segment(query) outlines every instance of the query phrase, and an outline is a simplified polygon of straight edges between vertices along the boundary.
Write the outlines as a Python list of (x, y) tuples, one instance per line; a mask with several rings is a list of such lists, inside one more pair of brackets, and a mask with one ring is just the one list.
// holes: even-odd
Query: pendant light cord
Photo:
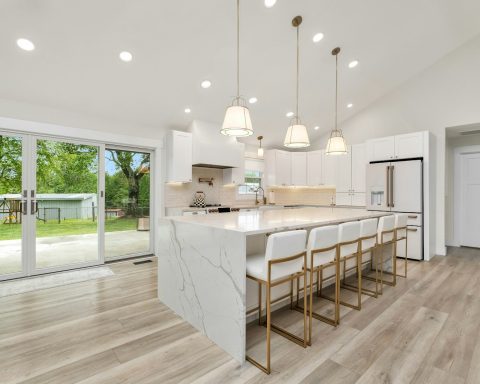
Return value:
[(337, 123), (338, 107), (338, 54), (335, 55), (336, 61), (336, 78), (335, 85), (336, 89), (335, 100), (335, 130), (339, 130), (336, 128), (338, 127)]
[(297, 26), (297, 59), (296, 78), (296, 116), (298, 120), (299, 112), (299, 26)]
[(240, 95), (240, 0), (237, 0), (237, 96), (239, 99)]

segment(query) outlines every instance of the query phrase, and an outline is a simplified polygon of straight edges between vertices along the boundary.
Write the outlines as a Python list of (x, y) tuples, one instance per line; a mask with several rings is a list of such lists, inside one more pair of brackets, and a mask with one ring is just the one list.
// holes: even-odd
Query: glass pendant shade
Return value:
[(257, 152), (257, 156), (259, 157), (263, 157), (264, 155), (264, 149), (260, 147), (261, 148), (258, 148)]
[(293, 119), (290, 126), (288, 127), (286, 135), (284, 141), (284, 146), (291, 148), (302, 148), (309, 147), (310, 143), (308, 134), (306, 126), (302, 124), (298, 119)]
[(326, 154), (331, 155), (337, 155), (346, 154), (347, 152), (347, 146), (345, 140), (341, 131), (339, 130), (335, 130), (331, 132), (331, 135), (327, 143)]
[(249, 136), (253, 134), (253, 130), (250, 116), (249, 109), (245, 106), (238, 103), (234, 102), (234, 104), (227, 108), (222, 128), (221, 133), (228, 136), (243, 137)]

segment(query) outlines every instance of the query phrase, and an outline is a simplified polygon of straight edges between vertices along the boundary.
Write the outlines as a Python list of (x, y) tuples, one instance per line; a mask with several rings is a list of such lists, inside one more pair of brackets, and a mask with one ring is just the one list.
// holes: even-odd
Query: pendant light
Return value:
[(264, 150), (262, 146), (262, 142), (263, 136), (258, 136), (257, 140), (259, 141), (259, 147), (257, 151), (257, 153), (258, 157), (259, 157), (263, 158), (264, 154)]
[(236, 0), (237, 10), (237, 95), (234, 99), (231, 105), (227, 108), (222, 128), (221, 133), (228, 136), (241, 137), (249, 136), (253, 134), (253, 130), (249, 111), (244, 100), (240, 95), (240, 0)]
[(338, 55), (341, 50), (338, 46), (337, 48), (333, 49), (331, 54), (335, 56), (336, 64), (336, 81), (335, 85), (336, 89), (335, 94), (335, 127), (332, 131), (328, 140), (326, 150), (326, 155), (336, 155), (347, 154), (347, 146), (344, 138), (341, 129), (338, 129), (338, 73)]
[(299, 28), (302, 22), (302, 16), (297, 16), (292, 20), (292, 24), (297, 30), (297, 52), (296, 56), (297, 58), (296, 81), (296, 111), (295, 115), (291, 120), (285, 137), (284, 144), (285, 147), (294, 148), (302, 148), (310, 146), (310, 143), (308, 135), (307, 128), (301, 122), (299, 115), (299, 46)]

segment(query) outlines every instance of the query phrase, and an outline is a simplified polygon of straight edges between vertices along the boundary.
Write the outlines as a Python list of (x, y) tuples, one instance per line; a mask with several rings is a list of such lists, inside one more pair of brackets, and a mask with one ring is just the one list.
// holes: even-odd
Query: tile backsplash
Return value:
[[(203, 191), (206, 196), (206, 204), (239, 205), (254, 203), (254, 198), (244, 199), (237, 199), (236, 186), (223, 186), (223, 171), (219, 169), (193, 167), (192, 176), (193, 182), (184, 184), (165, 184), (165, 208), (187, 207), (192, 204), (194, 195), (198, 191)], [(308, 187), (291, 187), (287, 188), (269, 188), (265, 195), (268, 199), (271, 195), (272, 190), (275, 197), (275, 204), (280, 205), (293, 205), (297, 204), (314, 205), (330, 205), (335, 194), (335, 189), (318, 188)], [(213, 185), (211, 186), (207, 183), (200, 183), (198, 178), (213, 178)]]

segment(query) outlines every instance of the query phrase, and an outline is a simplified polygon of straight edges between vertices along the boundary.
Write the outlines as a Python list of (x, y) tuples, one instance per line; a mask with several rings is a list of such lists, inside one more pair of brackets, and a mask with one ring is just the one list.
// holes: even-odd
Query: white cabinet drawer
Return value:
[[(422, 227), (408, 227), (407, 236), (407, 245), (408, 249), (407, 250), (408, 254), (407, 255), (408, 259), (419, 260), (423, 260), (423, 250), (422, 231)], [(397, 247), (397, 256), (403, 258), (405, 257), (405, 240), (398, 242)]]

